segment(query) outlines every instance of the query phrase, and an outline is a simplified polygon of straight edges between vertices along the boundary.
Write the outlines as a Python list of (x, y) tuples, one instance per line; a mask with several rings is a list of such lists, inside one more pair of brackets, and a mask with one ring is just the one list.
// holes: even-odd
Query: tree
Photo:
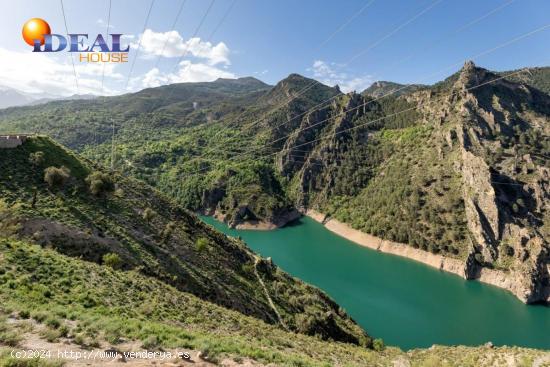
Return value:
[(156, 215), (156, 213), (149, 207), (144, 210), (142, 215), (144, 220), (148, 222), (150, 222)]
[(43, 152), (41, 151), (36, 151), (38, 152), (31, 153), (29, 156), (29, 162), (36, 168), (37, 168), (43, 164), (45, 159), (45, 156)]
[(94, 195), (98, 196), (104, 193), (114, 191), (115, 187), (114, 183), (112, 179), (108, 174), (97, 171), (93, 171), (95, 172), (90, 173), (86, 179), (86, 181), (89, 185), (90, 192)]
[(378, 338), (373, 340), (373, 349), (377, 351), (383, 351), (385, 348), (384, 342), (382, 339)]
[(44, 180), (51, 188), (56, 187), (58, 188), (64, 186), (67, 181), (70, 177), (70, 171), (67, 167), (63, 166), (59, 168), (51, 166), (44, 170), (45, 175), (44, 176)]
[[(36, 151), (38, 152), (31, 153), (29, 156), (29, 161), (34, 168), (37, 169), (44, 163), (45, 157), (44, 153), (41, 151)], [(33, 195), (31, 205), (32, 208), (35, 208), (37, 200), (38, 192), (38, 188), (35, 186), (33, 189)]]
[(196, 242), (196, 249), (200, 252), (202, 252), (209, 244), (209, 242), (207, 238), (201, 237), (202, 238), (198, 238)]
[(122, 261), (119, 255), (115, 253), (108, 253), (103, 255), (102, 260), (103, 260), (103, 264), (110, 267), (114, 269), (118, 269), (122, 265)]
[(0, 198), (0, 232), (5, 236), (9, 236), (18, 232), (20, 226), (16, 214), (17, 209), (20, 208), (18, 204), (14, 205), (10, 205)]
[(172, 235), (173, 232), (176, 228), (176, 223), (172, 221), (168, 223), (167, 224), (162, 233), (162, 237), (165, 241), (169, 240)]

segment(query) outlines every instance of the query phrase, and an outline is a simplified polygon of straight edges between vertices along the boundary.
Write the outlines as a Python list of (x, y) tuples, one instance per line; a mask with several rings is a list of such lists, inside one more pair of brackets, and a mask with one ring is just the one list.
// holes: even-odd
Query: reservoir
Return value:
[(271, 231), (235, 230), (209, 217), (201, 217), (205, 221), (230, 236), (240, 236), (256, 252), (265, 257), (271, 257), (276, 264), (289, 273), (323, 290), (347, 311), (349, 315), (373, 337), (384, 339), (386, 344), (397, 346), (405, 350), (420, 347), (429, 347), (434, 344), (447, 345), (479, 345), (490, 341), (496, 345), (513, 345), (544, 349), (550, 349), (550, 307), (539, 305), (525, 305), (505, 290), (475, 281), (467, 281), (455, 275), (443, 272), (412, 260), (375, 251), (355, 244), (331, 232), (310, 218), (304, 217), (295, 225)]

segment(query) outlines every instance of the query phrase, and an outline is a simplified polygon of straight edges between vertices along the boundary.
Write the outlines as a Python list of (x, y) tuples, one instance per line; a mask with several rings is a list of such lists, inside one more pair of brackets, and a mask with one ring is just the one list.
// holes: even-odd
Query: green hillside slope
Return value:
[[(259, 320), (205, 301), (136, 271), (124, 271), (62, 255), (58, 251), (12, 239), (1, 239), (0, 244), (0, 296), (3, 302), (0, 306), (0, 366), (53, 366), (58, 359), (55, 348), (92, 353), (113, 350), (124, 352), (147, 350), (151, 352), (200, 351), (200, 359), (194, 355), (192, 362), (217, 364), (223, 361), (235, 364), (252, 361), (257, 365), (296, 366), (394, 366), (398, 363), (407, 363), (416, 366), (490, 366), (510, 363), (527, 366), (536, 361), (548, 361), (548, 353), (529, 349), (502, 347), (495, 348), (435, 347), (428, 350), (416, 350), (406, 353), (391, 347), (375, 351), (345, 343), (323, 341), (318, 338), (288, 332)], [(51, 357), (40, 360), (15, 359), (10, 357), (11, 350), (38, 348), (51, 351)], [(172, 361), (157, 361), (157, 365), (167, 365)], [(129, 359), (125, 365), (133, 365)]]
[(241, 78), (236, 80), (220, 79), (210, 83), (184, 83), (146, 89), (136, 93), (119, 96), (89, 100), (59, 101), (23, 108), (0, 109), (1, 133), (23, 132), (32, 133), (38, 132), (50, 136), (70, 148), (80, 150), (89, 145), (96, 145), (109, 141), (112, 135), (113, 123), (117, 134), (140, 140), (153, 138), (157, 139), (169, 137), (182, 128), (196, 125), (225, 116), (237, 115), (268, 91), (271, 87), (254, 78)]
[[(29, 240), (67, 255), (102, 264), (115, 261), (117, 267), (155, 278), (180, 290), (191, 293), (203, 299), (297, 332), (364, 345), (370, 344), (370, 338), (331, 300), (322, 292), (286, 274), (268, 260), (258, 258), (243, 242), (221, 234), (150, 187), (138, 181), (107, 173), (45, 137), (33, 137), (15, 149), (1, 149), (0, 166), (1, 223), (3, 236), (11, 234)], [(274, 306), (266, 296), (266, 291), (270, 296)]]

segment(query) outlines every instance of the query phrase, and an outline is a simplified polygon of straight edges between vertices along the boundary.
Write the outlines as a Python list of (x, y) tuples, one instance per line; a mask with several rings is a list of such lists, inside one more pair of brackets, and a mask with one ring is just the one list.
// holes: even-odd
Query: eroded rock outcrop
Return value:
[[(460, 170), (463, 181), (463, 192), (468, 228), (471, 234), (472, 248), (465, 265), (465, 277), (477, 279), (508, 289), (524, 302), (547, 301), (549, 296), (549, 273), (548, 240), (543, 236), (541, 226), (548, 214), (548, 169), (535, 163), (530, 154), (519, 156), (518, 149), (523, 149), (521, 140), (525, 130), (539, 128), (541, 116), (537, 116), (538, 121), (532, 122), (526, 115), (520, 116), (515, 105), (505, 99), (515, 96), (517, 105), (531, 103), (536, 92), (509, 82), (483, 69), (478, 68), (471, 62), (466, 62), (453, 88), (458, 97), (454, 101), (459, 118), (455, 124), (461, 152)], [(486, 85), (493, 79), (500, 88), (496, 92), (493, 85), (484, 89), (475, 87)], [(448, 137), (448, 145), (452, 146), (452, 139)], [(521, 172), (523, 181), (518, 179)], [(496, 133), (501, 138), (495, 139)]]

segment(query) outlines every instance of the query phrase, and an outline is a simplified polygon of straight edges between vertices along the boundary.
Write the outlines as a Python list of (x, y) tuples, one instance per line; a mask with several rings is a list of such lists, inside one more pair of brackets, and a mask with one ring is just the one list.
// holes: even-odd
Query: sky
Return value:
[[(314, 78), (328, 85), (338, 85), (345, 91), (361, 91), (377, 80), (388, 80), (403, 83), (433, 83), (459, 70), (465, 60), (472, 60), (478, 65), (494, 70), (508, 70), (531, 66), (550, 66), (550, 0), (237, 0), (155, 0), (147, 24), (145, 23), (152, 0), (112, 0), (110, 33), (122, 33), (130, 48), (129, 63), (92, 64), (74, 59), (78, 83), (77, 89), (69, 52), (33, 54), (32, 48), (23, 41), (21, 34), (22, 26), (28, 19), (36, 17), (46, 20), (54, 33), (66, 34), (60, 0), (0, 0), (0, 85), (31, 93), (50, 95), (95, 94), (115, 95), (171, 83), (210, 81), (220, 78), (254, 77), (273, 85), (293, 72)], [(68, 33), (88, 33), (93, 40), (98, 33), (107, 34), (109, 0), (63, 0)], [(183, 7), (174, 28), (175, 19), (183, 2)]]

